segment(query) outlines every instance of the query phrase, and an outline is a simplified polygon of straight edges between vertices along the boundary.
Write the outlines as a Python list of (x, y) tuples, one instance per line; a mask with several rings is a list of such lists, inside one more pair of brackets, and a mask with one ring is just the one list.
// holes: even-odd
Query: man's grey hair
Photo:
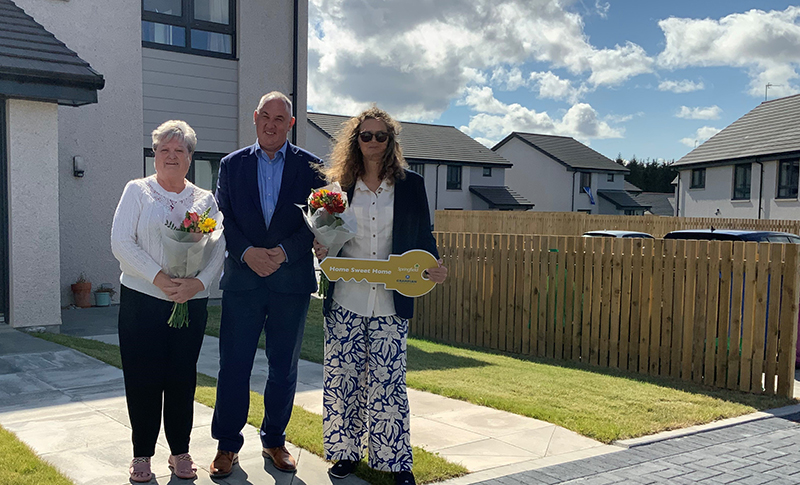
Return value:
[(260, 111), (263, 106), (269, 101), (275, 99), (279, 99), (283, 101), (290, 116), (293, 116), (293, 108), (291, 100), (287, 96), (282, 93), (277, 91), (274, 91), (269, 93), (262, 96), (257, 107), (256, 111)]
[(196, 134), (189, 124), (181, 120), (168, 120), (155, 129), (151, 134), (152, 138), (152, 150), (157, 151), (159, 144), (168, 142), (175, 138), (184, 143), (187, 149), (190, 154), (194, 153), (197, 142)]

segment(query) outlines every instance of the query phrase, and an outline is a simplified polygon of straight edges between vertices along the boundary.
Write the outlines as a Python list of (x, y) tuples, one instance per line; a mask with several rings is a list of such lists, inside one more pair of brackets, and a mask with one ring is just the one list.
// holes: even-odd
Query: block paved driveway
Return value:
[(680, 484), (699, 483), (711, 485), (722, 484), (750, 485), (761, 484), (779, 485), (800, 484), (800, 426), (796, 421), (800, 420), (800, 413), (784, 417), (773, 417), (634, 447), (615, 453), (524, 472), (484, 481), (479, 483), (497, 485), (577, 484), (584, 485), (628, 484)]

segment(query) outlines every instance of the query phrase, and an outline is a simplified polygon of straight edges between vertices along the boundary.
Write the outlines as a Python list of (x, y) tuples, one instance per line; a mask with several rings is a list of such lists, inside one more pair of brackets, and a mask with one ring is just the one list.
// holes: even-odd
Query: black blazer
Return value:
[[(216, 195), (217, 202), (224, 216), (223, 224), (227, 250), (220, 286), (221, 290), (249, 290), (264, 287), (279, 293), (312, 293), (317, 289), (313, 266), (312, 242), (314, 238), (303, 218), (301, 211), (295, 204), (305, 204), (312, 190), (325, 184), (313, 166), (322, 163), (320, 159), (308, 152), (291, 144), (287, 146), (280, 191), (269, 228), (265, 224), (259, 191), (256, 148), (255, 144), (232, 153), (221, 160)], [(287, 260), (276, 272), (266, 277), (260, 277), (241, 259), (243, 252), (249, 247), (273, 248), (281, 244), (287, 254)]]
[[(423, 178), (419, 174), (407, 170), (405, 179), (395, 181), (391, 254), (400, 254), (413, 249), (421, 249), (429, 252), (439, 259), (435, 238), (432, 236), (429, 208)], [(403, 296), (392, 289), (396, 313), (401, 318), (409, 319), (413, 317), (413, 298)], [(330, 311), (335, 283), (331, 282), (323, 307), (323, 313), (327, 316)], [(348, 200), (352, 200), (355, 188), (351, 188), (347, 191)]]

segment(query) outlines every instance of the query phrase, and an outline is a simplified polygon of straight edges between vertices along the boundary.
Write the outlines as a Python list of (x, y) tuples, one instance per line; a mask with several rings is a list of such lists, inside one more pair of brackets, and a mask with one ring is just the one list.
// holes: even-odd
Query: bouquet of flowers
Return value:
[[(211, 207), (200, 213), (187, 211), (182, 221), (178, 223), (168, 220), (162, 228), (162, 238), (167, 265), (163, 270), (171, 277), (178, 278), (190, 278), (196, 276), (207, 264), (213, 249), (222, 233), (215, 219), (208, 217)], [(174, 303), (172, 313), (168, 321), (169, 326), (177, 328), (187, 326), (189, 322), (188, 313), (188, 303)]]
[[(307, 207), (297, 204), (302, 211), (307, 224), (319, 243), (327, 247), (329, 256), (336, 256), (346, 242), (355, 237), (357, 233), (357, 223), (355, 214), (349, 209), (347, 196), (337, 181), (324, 187), (312, 191), (307, 202)], [(323, 295), (326, 291), (327, 284), (323, 274), (321, 284)]]

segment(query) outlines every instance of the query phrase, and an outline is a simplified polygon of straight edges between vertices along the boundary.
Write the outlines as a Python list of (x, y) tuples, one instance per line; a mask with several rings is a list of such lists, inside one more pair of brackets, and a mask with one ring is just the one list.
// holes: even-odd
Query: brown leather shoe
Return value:
[(221, 478), (229, 476), (232, 472), (233, 465), (238, 463), (238, 454), (234, 452), (218, 450), (214, 459), (209, 468), (210, 476), (213, 478)]
[(272, 460), (274, 465), (278, 470), (286, 472), (296, 472), (296, 462), (285, 446), (279, 446), (281, 447), (267, 448), (263, 448), (262, 455)]

